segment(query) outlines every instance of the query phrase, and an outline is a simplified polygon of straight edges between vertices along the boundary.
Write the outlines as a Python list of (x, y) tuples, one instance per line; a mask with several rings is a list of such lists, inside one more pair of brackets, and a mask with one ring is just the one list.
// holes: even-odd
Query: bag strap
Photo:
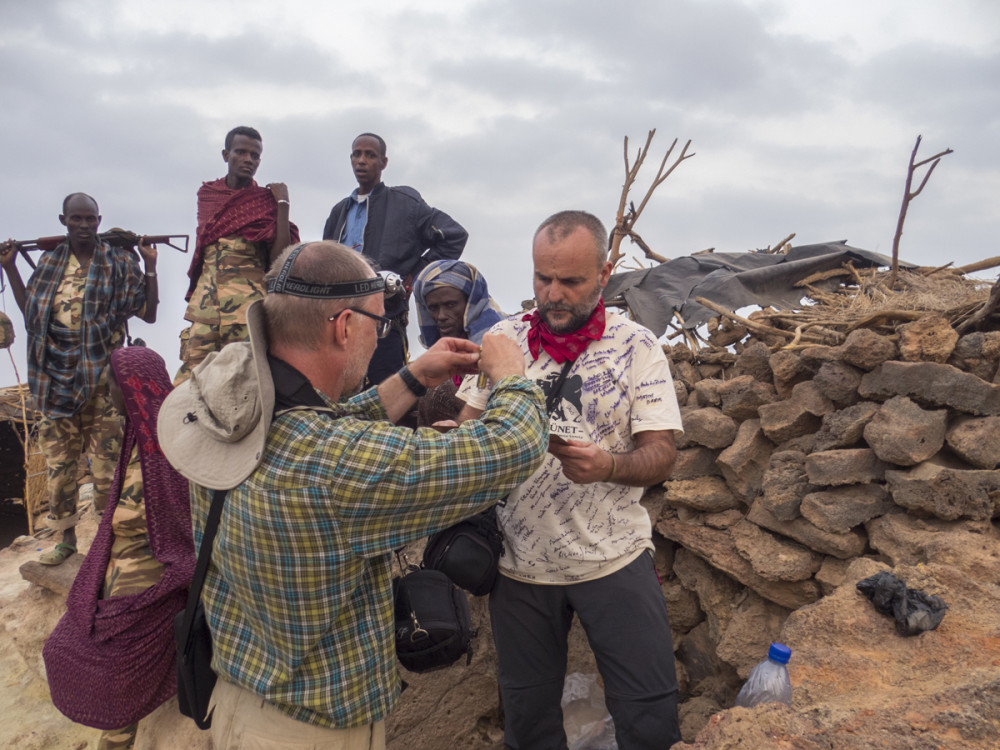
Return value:
[(185, 647), (190, 646), (192, 626), (196, 609), (200, 600), (200, 596), (207, 573), (207, 569), (223, 506), (228, 490), (215, 490), (203, 535), (196, 567), (190, 587), (181, 631)]
[(551, 415), (556, 400), (560, 393), (569, 371), (573, 364), (573, 360), (567, 360), (562, 369), (559, 376), (546, 400), (546, 412)]

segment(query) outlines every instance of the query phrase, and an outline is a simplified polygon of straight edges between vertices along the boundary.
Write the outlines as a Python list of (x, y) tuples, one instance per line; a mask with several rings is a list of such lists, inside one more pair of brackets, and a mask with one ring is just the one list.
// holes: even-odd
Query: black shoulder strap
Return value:
[(190, 587), (182, 628), (183, 640), (187, 645), (191, 635), (191, 628), (207, 572), (208, 565), (222, 510), (228, 490), (214, 490), (212, 502), (204, 531), (196, 567)]
[(546, 400), (546, 409), (547, 413), (551, 414), (556, 401), (561, 391), (569, 371), (573, 364), (573, 360), (567, 360), (562, 369), (558, 378), (555, 383)]

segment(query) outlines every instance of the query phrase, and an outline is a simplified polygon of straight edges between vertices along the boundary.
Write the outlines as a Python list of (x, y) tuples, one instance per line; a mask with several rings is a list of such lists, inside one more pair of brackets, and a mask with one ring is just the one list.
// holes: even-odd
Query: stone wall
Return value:
[[(755, 338), (734, 342), (737, 353), (713, 351), (700, 358), (683, 345), (668, 348), (685, 426), (673, 475), (661, 488), (647, 493), (646, 504), (654, 519), (681, 680), (684, 735), (689, 740), (713, 713), (729, 706), (743, 679), (782, 633), (792, 612), (806, 610), (846, 582), (856, 559), (865, 558), (886, 568), (956, 562), (964, 575), (995, 584), (999, 579), (995, 519), (1000, 513), (1000, 391), (1000, 331), (959, 336), (944, 318), (932, 315), (898, 326), (893, 337), (862, 328), (851, 332), (841, 346), (773, 350)], [(841, 594), (858, 607), (859, 594)]]

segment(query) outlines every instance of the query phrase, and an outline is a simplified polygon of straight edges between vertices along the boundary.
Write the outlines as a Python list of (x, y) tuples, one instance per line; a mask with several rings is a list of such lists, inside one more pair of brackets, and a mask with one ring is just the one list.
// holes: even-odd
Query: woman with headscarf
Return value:
[[(472, 264), (457, 260), (440, 260), (428, 264), (414, 280), (413, 287), (421, 343), (429, 349), (442, 335), (468, 339), (480, 344), (484, 333), (506, 316), (490, 296), (486, 280)], [(462, 380), (458, 378), (454, 381), (446, 381), (417, 401), (418, 426), (429, 426), (440, 421), (454, 419), (465, 403), (454, 396)]]
[(74, 721), (104, 730), (98, 750), (125, 750), (134, 744), (138, 721), (176, 692), (176, 653), (173, 635), (173, 617), (183, 609), (195, 565), (187, 481), (171, 467), (158, 446), (156, 423), (160, 405), (172, 387), (163, 359), (149, 348), (134, 346), (115, 350), (110, 356), (111, 393), (125, 417), (123, 443), (107, 506), (95, 538), (67, 597), (67, 611), (47, 640), (43, 652), (52, 699), (57, 708)]

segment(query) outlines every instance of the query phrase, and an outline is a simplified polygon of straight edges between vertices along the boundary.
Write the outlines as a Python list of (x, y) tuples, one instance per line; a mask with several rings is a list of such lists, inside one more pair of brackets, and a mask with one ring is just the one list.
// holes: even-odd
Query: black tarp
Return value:
[[(756, 252), (734, 253), (709, 253), (670, 260), (649, 269), (613, 274), (604, 292), (605, 301), (622, 297), (636, 320), (658, 336), (663, 335), (675, 312), (680, 312), (685, 328), (697, 328), (718, 314), (697, 303), (694, 298), (702, 297), (733, 311), (753, 305), (786, 309), (799, 307), (806, 290), (793, 284), (815, 273), (834, 269), (849, 261), (857, 268), (885, 267), (891, 265), (891, 258), (877, 253), (852, 247), (842, 241), (793, 247), (787, 254), (771, 254)], [(899, 267), (913, 267), (901, 261)]]

